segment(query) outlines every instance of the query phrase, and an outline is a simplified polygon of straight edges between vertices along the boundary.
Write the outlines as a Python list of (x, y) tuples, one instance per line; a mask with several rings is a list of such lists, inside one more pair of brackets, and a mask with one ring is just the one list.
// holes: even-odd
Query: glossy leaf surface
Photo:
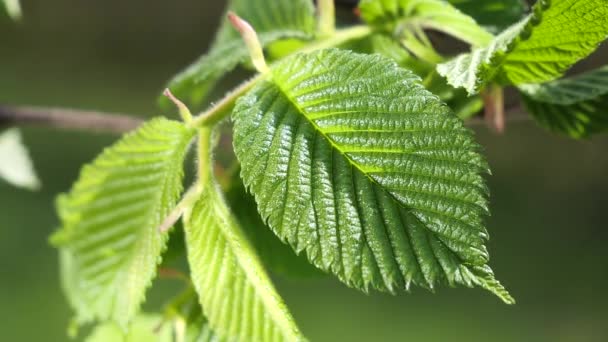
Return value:
[(411, 284), (432, 288), (441, 283), (470, 286), (478, 285), (491, 291), (508, 303), (514, 301), (496, 280), (487, 265), (488, 257), (484, 244), (487, 234), (482, 221), (487, 212), (487, 190), (482, 175), (488, 168), (471, 134), (441, 101), (422, 87), (419, 78), (379, 55), (362, 55), (340, 50), (332, 49), (290, 57), (274, 66), (270, 75), (238, 102), (233, 114), (235, 125), (234, 148), (242, 166), (241, 176), (255, 197), (261, 214), (275, 233), (299, 252), (304, 250), (313, 264), (336, 275), (346, 284), (366, 291), (371, 287), (390, 292), (409, 288)]

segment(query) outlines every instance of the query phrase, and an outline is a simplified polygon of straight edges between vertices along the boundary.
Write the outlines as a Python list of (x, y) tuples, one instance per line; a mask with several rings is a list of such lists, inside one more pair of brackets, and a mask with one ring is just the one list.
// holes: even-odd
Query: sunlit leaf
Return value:
[(10, 129), (0, 133), (0, 179), (5, 181), (15, 186), (33, 190), (40, 188), (40, 182), (35, 171), (27, 149), (24, 145), (19, 130), (15, 129)]
[(234, 149), (242, 166), (241, 175), (256, 199), (260, 213), (277, 235), (298, 251), (304, 251), (317, 267), (332, 272), (348, 285), (365, 290), (370, 287), (391, 292), (409, 288), (411, 283), (432, 289), (438, 284), (480, 286), (494, 293), (509, 304), (514, 301), (495, 279), (487, 264), (488, 256), (484, 243), (488, 236), (482, 221), (487, 212), (487, 190), (482, 174), (489, 169), (471, 134), (441, 101), (422, 87), (419, 78), (379, 55), (364, 55), (333, 49), (289, 57), (274, 66), (270, 75), (238, 102), (233, 114), (235, 125)]
[(4, 6), (3, 6), (9, 16), (16, 20), (20, 19), (22, 15), (21, 7), (20, 2), (19, 0), (0, 0), (0, 3), (3, 3)]
[(126, 332), (117, 324), (113, 322), (104, 323), (96, 326), (91, 335), (86, 338), (84, 342), (173, 342), (172, 333), (172, 327), (169, 323), (161, 324), (163, 321), (163, 316), (156, 314), (142, 314), (137, 316), (129, 326), (128, 332)]
[(159, 118), (147, 123), (132, 133), (128, 134), (106, 150), (90, 164), (86, 165), (69, 193), (62, 195), (58, 198), (58, 211), (62, 227), (51, 240), (60, 247), (64, 289), (75, 311), (79, 322), (114, 320), (124, 329), (136, 314), (154, 275), (168, 236), (158, 232), (158, 228), (165, 217), (173, 208), (182, 189), (183, 163), (193, 132), (181, 123)]
[(545, 82), (561, 76), (569, 67), (595, 50), (599, 44), (608, 37), (608, 0), (552, 0), (550, 1), (541, 1), (534, 6), (532, 14), (503, 32), (486, 47), (475, 50), (471, 53), (461, 55), (446, 63), (439, 65), (437, 70), (448, 79), (449, 83), (456, 87), (463, 87), (471, 94), (476, 93), (491, 80), (504, 85)]

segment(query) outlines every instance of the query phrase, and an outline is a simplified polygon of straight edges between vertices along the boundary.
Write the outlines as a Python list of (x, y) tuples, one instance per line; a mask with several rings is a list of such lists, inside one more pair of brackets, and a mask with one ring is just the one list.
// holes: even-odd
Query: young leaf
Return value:
[(193, 134), (191, 130), (181, 123), (161, 118), (157, 118), (145, 124), (107, 149), (90, 164), (83, 168), (79, 178), (68, 194), (60, 195), (57, 202), (62, 228), (51, 238), (61, 249), (63, 284), (67, 295), (77, 315), (77, 320), (82, 323), (96, 319), (101, 321), (112, 319), (124, 329), (135, 315), (156, 272), (156, 268), (165, 245), (167, 234), (160, 234), (157, 229), (165, 217), (173, 208), (182, 189), (183, 161)]
[(201, 171), (208, 176), (201, 180), (204, 187), (201, 196), (195, 204), (185, 212), (184, 223), (189, 261), (193, 283), (199, 296), (203, 311), (214, 331), (223, 339), (249, 341), (268, 341), (281, 340), (294, 341), (303, 339), (288, 310), (272, 284), (253, 248), (225, 202), (220, 190), (212, 178), (211, 162), (205, 165), (210, 169)]
[(524, 102), (527, 108), (541, 125), (553, 131), (566, 134), (574, 138), (588, 137), (592, 134), (608, 130), (608, 65), (576, 77), (568, 78), (543, 84), (522, 85), (519, 88), (523, 95)]
[[(185, 100), (191, 109), (200, 106), (206, 95), (220, 78), (226, 73), (232, 70), (239, 64), (248, 60), (249, 53), (239, 34), (228, 22), (224, 21), (208, 53), (202, 56), (186, 69), (171, 80), (168, 86), (176, 96)], [(261, 43), (264, 47), (278, 40), (289, 38), (311, 39), (315, 28), (314, 9), (310, 0), (233, 0), (229, 3), (228, 10), (237, 14), (252, 25), (257, 32)], [(165, 99), (161, 97), (161, 102), (166, 103)]]
[(604, 0), (542, 0), (533, 7), (533, 13), (506, 30), (492, 41), (487, 47), (475, 50), (471, 53), (461, 55), (448, 62), (441, 64), (437, 67), (438, 72), (447, 78), (449, 83), (456, 87), (463, 87), (471, 94), (477, 93), (484, 85), (493, 80), (504, 85), (545, 82), (561, 76), (570, 66), (591, 53), (608, 35), (608, 2)]
[(15, 186), (33, 190), (40, 188), (40, 182), (35, 172), (32, 161), (26, 148), (23, 144), (20, 132), (16, 129), (10, 129), (0, 133), (0, 178)]
[(488, 258), (484, 243), (488, 235), (482, 221), (487, 212), (487, 191), (482, 174), (489, 169), (470, 133), (440, 100), (422, 87), (419, 78), (380, 55), (364, 55), (332, 49), (289, 57), (274, 66), (268, 79), (261, 82), (238, 102), (233, 113), (235, 150), (242, 167), (241, 175), (256, 199), (260, 213), (277, 235), (298, 251), (305, 250), (311, 262), (321, 269), (333, 272), (346, 284), (366, 291), (370, 287), (393, 292), (399, 289), (407, 289), (413, 284), (433, 288), (439, 283), (478, 285), (491, 291), (508, 303), (514, 302), (486, 265)]
[(474, 20), (443, 0), (362, 0), (359, 6), (362, 18), (370, 24), (385, 30), (392, 34), (397, 34), (401, 31), (416, 26), (426, 29), (431, 29), (444, 32), (475, 46), (484, 46), (492, 40), (492, 35), (479, 26)]
[(485, 0), (481, 1), (477, 0), (447, 0), (455, 7), (474, 18), (476, 22), (485, 27), (492, 32), (497, 33), (503, 30), (512, 24), (520, 20), (526, 11), (527, 6), (524, 0)]

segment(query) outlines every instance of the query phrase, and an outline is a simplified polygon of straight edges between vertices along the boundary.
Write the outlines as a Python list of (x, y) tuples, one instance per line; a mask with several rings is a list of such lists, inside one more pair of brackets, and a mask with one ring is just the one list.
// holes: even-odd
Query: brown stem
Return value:
[(44, 126), (63, 129), (93, 132), (118, 133), (125, 133), (139, 126), (143, 121), (142, 119), (127, 115), (106, 113), (94, 111), (58, 108), (24, 107), (8, 106), (0, 105), (0, 126), (9, 125), (27, 125)]
[[(0, 105), (0, 127), (7, 125), (25, 125), (44, 126), (68, 130), (87, 131), (120, 134), (133, 130), (141, 124), (144, 120), (137, 117), (121, 114), (116, 114), (94, 111), (58, 108), (27, 107), (7, 106)], [(530, 116), (525, 113), (521, 105), (517, 104), (506, 108), (505, 115), (506, 122), (522, 122), (530, 120)], [(484, 124), (484, 119), (480, 115), (467, 120), (465, 125), (472, 126), (476, 126)]]

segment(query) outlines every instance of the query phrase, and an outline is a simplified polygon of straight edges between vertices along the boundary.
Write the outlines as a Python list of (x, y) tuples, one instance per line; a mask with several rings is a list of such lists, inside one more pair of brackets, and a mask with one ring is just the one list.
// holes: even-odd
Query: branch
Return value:
[[(95, 111), (60, 108), (27, 107), (7, 106), (0, 105), (0, 127), (7, 125), (24, 125), (43, 126), (60, 129), (80, 131), (108, 133), (120, 134), (125, 133), (134, 129), (143, 123), (143, 119), (128, 115), (123, 114), (107, 113)], [(525, 122), (530, 121), (531, 117), (526, 113), (520, 104), (508, 106), (505, 110), (506, 121), (510, 123)], [(471, 126), (476, 126), (485, 124), (483, 116), (476, 116), (466, 120), (466, 125)], [(205, 115), (203, 119), (208, 119)]]
[(59, 108), (23, 107), (6, 106), (0, 105), (0, 127), (6, 125), (25, 125), (44, 126), (61, 129), (94, 132), (115, 133), (124, 133), (132, 130), (140, 125), (143, 121), (142, 119), (127, 115), (106, 113), (93, 111)]

